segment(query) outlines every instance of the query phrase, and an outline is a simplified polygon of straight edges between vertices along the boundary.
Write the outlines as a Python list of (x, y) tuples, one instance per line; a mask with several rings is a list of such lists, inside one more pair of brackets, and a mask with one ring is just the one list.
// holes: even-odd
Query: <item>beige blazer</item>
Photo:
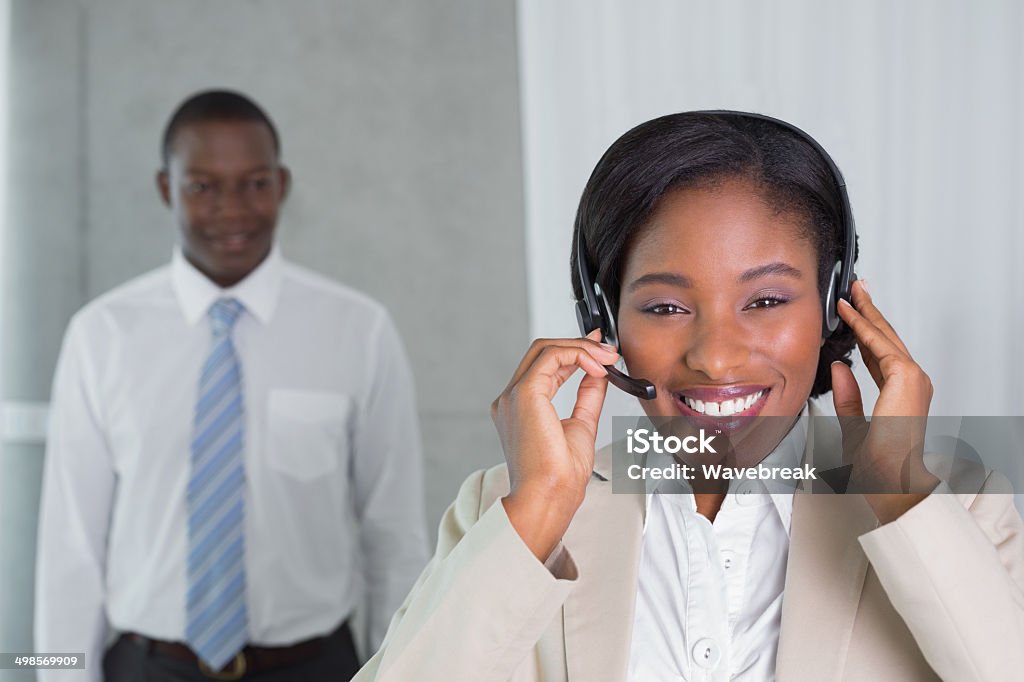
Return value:
[[(956, 682), (1024, 680), (1024, 527), (1004, 476), (984, 475), (979, 494), (932, 494), (896, 521), (881, 527), (862, 496), (795, 493), (776, 679), (783, 682), (952, 680)], [(585, 500), (562, 540), (566, 551), (547, 568), (530, 553), (508, 521), (500, 500), (510, 489), (505, 465), (470, 475), (441, 522), (436, 553), (393, 620), (382, 646), (355, 678), (360, 682), (626, 681), (645, 505), (643, 495), (612, 494), (610, 448), (599, 451)], [(808, 457), (819, 451), (825, 437), (809, 435)]]

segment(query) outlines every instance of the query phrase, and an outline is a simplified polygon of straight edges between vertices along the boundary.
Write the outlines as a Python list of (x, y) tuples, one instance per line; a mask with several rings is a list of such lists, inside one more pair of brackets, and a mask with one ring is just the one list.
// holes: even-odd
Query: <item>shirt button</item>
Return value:
[(694, 661), (699, 667), (710, 670), (716, 667), (720, 658), (720, 651), (714, 640), (710, 638), (702, 638), (696, 642), (692, 650), (692, 657)]
[(744, 481), (735, 488), (735, 499), (738, 504), (746, 506), (756, 504), (759, 500), (760, 487), (758, 483), (753, 481)]
[(736, 556), (735, 552), (728, 550), (724, 550), (721, 554), (723, 568), (727, 571), (734, 567), (736, 563)]

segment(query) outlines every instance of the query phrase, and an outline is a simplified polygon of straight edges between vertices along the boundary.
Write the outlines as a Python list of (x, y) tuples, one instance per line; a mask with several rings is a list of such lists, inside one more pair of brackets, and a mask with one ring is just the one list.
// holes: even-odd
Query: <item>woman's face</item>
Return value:
[(818, 290), (815, 248), (803, 234), (798, 216), (774, 211), (747, 181), (729, 180), (710, 188), (680, 190), (665, 196), (650, 223), (633, 244), (625, 260), (618, 316), (621, 351), (631, 374), (655, 383), (658, 398), (642, 402), (649, 416), (684, 415), (706, 421), (732, 416), (794, 416), (800, 414), (813, 386), (821, 345), (822, 311)]

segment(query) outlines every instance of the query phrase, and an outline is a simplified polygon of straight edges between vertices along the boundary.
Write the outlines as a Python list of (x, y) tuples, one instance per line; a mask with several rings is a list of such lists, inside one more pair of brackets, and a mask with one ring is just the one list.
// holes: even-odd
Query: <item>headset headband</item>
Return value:
[[(844, 236), (844, 247), (841, 261), (833, 272), (827, 288), (823, 324), (823, 336), (827, 337), (838, 329), (840, 321), (835, 310), (839, 297), (849, 300), (852, 283), (855, 279), (854, 268), (856, 253), (856, 233), (855, 224), (844, 177), (833, 159), (815, 139), (797, 126), (773, 117), (761, 114), (728, 110), (702, 110), (691, 113), (766, 121), (775, 124), (792, 133), (812, 147), (825, 162), (839, 191), (842, 216), (840, 228)], [(600, 320), (608, 304), (602, 304), (603, 297), (598, 298), (597, 284), (590, 270), (582, 224), (577, 229), (576, 262), (583, 294), (583, 302), (593, 321)], [(609, 310), (608, 322), (614, 335), (614, 317)]]

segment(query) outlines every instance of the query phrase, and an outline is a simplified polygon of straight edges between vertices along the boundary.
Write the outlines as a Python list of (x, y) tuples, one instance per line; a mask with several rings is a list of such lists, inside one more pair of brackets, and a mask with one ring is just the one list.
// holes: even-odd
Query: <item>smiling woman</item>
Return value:
[[(892, 456), (871, 421), (867, 447), (853, 463), (847, 495), (726, 494), (744, 489), (694, 484), (688, 495), (612, 494), (610, 448), (595, 452), (597, 425), (609, 381), (638, 396), (648, 417), (679, 416), (713, 428), (739, 416), (778, 417), (789, 432), (766, 448), (768, 457), (805, 457), (813, 436), (797, 418), (815, 410), (809, 399), (831, 391), (837, 415), (861, 424), (864, 410), (848, 359), (855, 344), (881, 392), (872, 417), (926, 417), (932, 384), (859, 282), (847, 291), (856, 248), (841, 176), (814, 141), (780, 121), (738, 112), (694, 112), (661, 117), (627, 132), (602, 156), (583, 193), (577, 215), (573, 281), (585, 338), (536, 340), (491, 408), (508, 464), (469, 477), (441, 524), (435, 557), (392, 622), (383, 646), (355, 679), (540, 680), (869, 680), (1010, 679), (1024, 664), (1018, 645), (1024, 633), (1024, 563), (1024, 528), (1009, 496), (987, 494), (1000, 483), (990, 476), (976, 496), (939, 495), (938, 479), (914, 469), (924, 485), (912, 494), (880, 494), (900, 487), (905, 459)], [(551, 402), (559, 388), (580, 368), (584, 371), (571, 417), (560, 419)], [(615, 319), (600, 319), (587, 291), (590, 285)], [(620, 359), (640, 381), (609, 374)]]
[(816, 249), (808, 238), (793, 239), (804, 219), (795, 214), (781, 214), (768, 204), (750, 181), (727, 180), (714, 187), (677, 190), (664, 199), (648, 225), (635, 239), (622, 269), (625, 293), (620, 302), (618, 319), (624, 356), (630, 369), (653, 380), (659, 388), (657, 404), (647, 409), (663, 417), (678, 414), (798, 416), (811, 392), (818, 364), (822, 312), (816, 270)]

